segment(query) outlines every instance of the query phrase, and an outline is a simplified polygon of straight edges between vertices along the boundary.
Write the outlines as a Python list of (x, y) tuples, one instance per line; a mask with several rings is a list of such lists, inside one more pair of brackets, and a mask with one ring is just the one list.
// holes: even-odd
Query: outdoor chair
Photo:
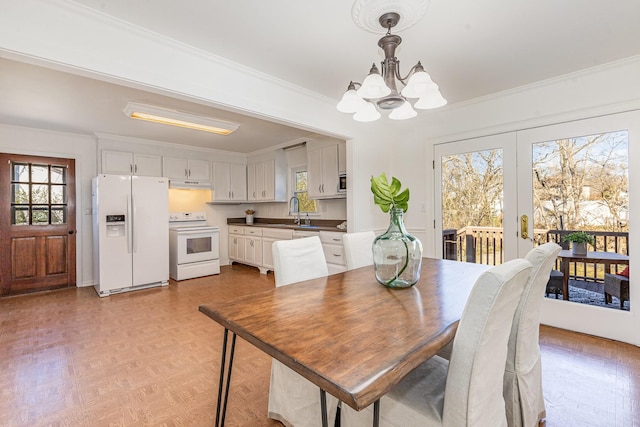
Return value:
[(629, 301), (629, 277), (617, 274), (613, 274), (605, 273), (604, 282), (604, 291), (605, 303), (609, 304), (612, 300), (612, 295), (618, 298), (620, 302), (620, 309), (622, 310), (624, 306), (624, 301)]
[(547, 297), (551, 293), (555, 294), (555, 298), (558, 299), (558, 294), (562, 294), (563, 290), (563, 273), (557, 270), (551, 270), (550, 277), (547, 283), (545, 293)]

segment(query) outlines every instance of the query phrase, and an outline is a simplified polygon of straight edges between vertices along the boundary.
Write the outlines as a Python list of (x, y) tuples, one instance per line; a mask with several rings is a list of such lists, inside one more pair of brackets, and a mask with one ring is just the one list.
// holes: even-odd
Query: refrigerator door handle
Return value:
[(135, 225), (135, 219), (137, 212), (136, 205), (132, 194), (131, 198), (132, 210), (131, 222), (132, 236), (132, 241), (133, 253), (137, 253), (137, 239), (135, 235), (136, 226)]
[(128, 253), (132, 253), (133, 238), (132, 233), (132, 220), (130, 198), (129, 196), (126, 200), (126, 204), (128, 220), (126, 222), (127, 227), (126, 231), (127, 237), (127, 249)]

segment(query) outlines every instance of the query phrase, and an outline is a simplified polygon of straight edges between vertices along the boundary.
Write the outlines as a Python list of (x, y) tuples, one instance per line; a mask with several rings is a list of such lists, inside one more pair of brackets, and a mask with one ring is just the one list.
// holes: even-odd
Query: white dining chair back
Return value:
[(546, 243), (535, 248), (526, 255), (525, 259), (531, 263), (533, 267), (526, 287), (515, 314), (509, 341), (504, 380), (504, 394), (508, 423), (509, 427), (524, 427), (537, 426), (539, 420), (546, 416), (542, 386), (541, 361), (539, 345), (539, 331), (541, 311), (547, 283), (561, 247), (555, 243)]
[[(322, 418), (321, 413), (320, 391), (318, 387), (277, 360), (272, 359), (268, 408), (268, 417), (279, 421), (286, 426), (305, 427), (320, 427)], [(291, 240), (275, 241), (272, 245), (275, 281), (276, 287), (286, 286), (298, 282), (328, 276), (328, 269), (321, 242), (318, 236), (304, 238)], [(332, 426), (337, 412), (338, 400), (327, 393), (328, 420)]]
[(347, 270), (351, 270), (365, 266), (373, 265), (373, 251), (372, 246), (376, 236), (373, 231), (362, 231), (364, 232), (345, 233), (342, 238)]
[(273, 257), (275, 281), (276, 287), (284, 286), (293, 283), (325, 276), (328, 276), (328, 269), (321, 242), (318, 236), (313, 236), (299, 239), (276, 241), (272, 243), (272, 253)]
[[(507, 344), (515, 311), (521, 297), (532, 267), (528, 260), (516, 259), (492, 268), (481, 275), (474, 286), (462, 314), (455, 337), (450, 362), (438, 356), (432, 357), (413, 371), (380, 400), (380, 425), (384, 427), (432, 426), (480, 426), (507, 427), (505, 405), (502, 395), (504, 370), (507, 353)], [(342, 427), (372, 426), (372, 413), (371, 406), (359, 412), (342, 405)]]

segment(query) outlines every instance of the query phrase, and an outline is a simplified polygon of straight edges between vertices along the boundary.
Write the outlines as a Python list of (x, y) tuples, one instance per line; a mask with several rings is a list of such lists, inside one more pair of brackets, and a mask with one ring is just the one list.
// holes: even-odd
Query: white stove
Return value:
[(206, 221), (206, 214), (202, 212), (169, 213), (170, 271), (170, 277), (177, 281), (220, 273), (219, 254), (219, 227), (208, 225)]

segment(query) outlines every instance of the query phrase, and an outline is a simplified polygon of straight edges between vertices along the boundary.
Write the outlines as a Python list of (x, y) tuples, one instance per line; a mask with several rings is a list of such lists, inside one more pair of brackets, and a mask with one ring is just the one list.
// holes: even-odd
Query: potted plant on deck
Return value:
[(567, 235), (562, 238), (562, 241), (566, 241), (571, 242), (572, 253), (575, 255), (587, 255), (587, 243), (594, 246), (595, 242), (594, 236), (583, 231), (577, 231)]

